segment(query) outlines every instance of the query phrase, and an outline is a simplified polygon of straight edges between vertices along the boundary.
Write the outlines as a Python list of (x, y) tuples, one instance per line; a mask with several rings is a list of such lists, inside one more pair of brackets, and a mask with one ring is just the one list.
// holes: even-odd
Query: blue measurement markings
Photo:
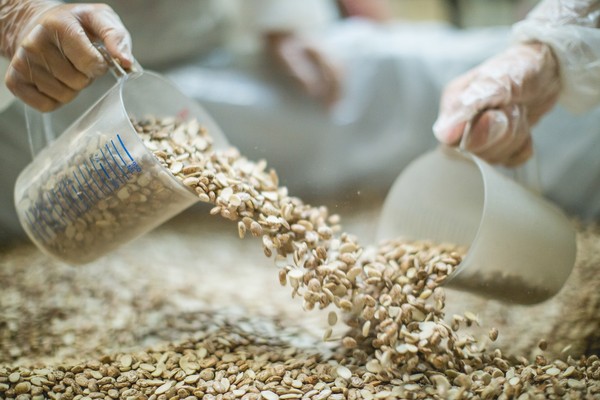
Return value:
[[(122, 179), (116, 172), (113, 166), (109, 161), (106, 156), (103, 149), (100, 149), (100, 153), (101, 153), (105, 163), (103, 166), (101, 163), (101, 168), (104, 170), (107, 177), (114, 187), (115, 190), (119, 188), (124, 181), (122, 181)], [(115, 177), (111, 177), (106, 168), (104, 168), (104, 165), (108, 165), (109, 168), (112, 173)]]
[[(91, 178), (91, 176), (86, 177), (83, 170), (82, 169), (80, 164), (78, 167), (79, 171), (79, 175), (80, 174), (88, 189), (88, 193), (92, 193), (94, 195), (94, 199), (99, 200), (100, 198), (90, 184)], [(87, 165), (84, 161), (84, 165), (86, 165), (87, 167)]]
[(29, 211), (25, 213), (25, 214), (29, 222), (29, 226), (31, 227), (38, 238), (45, 241), (47, 240), (46, 235), (42, 233), (44, 231), (43, 227), (40, 226), (40, 222), (38, 218), (34, 215), (33, 218), (30, 211)]
[(71, 222), (80, 217), (95, 204), (113, 193), (129, 180), (131, 175), (140, 173), (142, 169), (128, 150), (120, 135), (116, 134), (117, 142), (112, 139), (80, 165), (71, 174), (60, 178), (55, 188), (41, 196), (26, 213), (27, 220), (35, 235), (43, 241), (48, 241), (53, 239), (57, 231), (65, 229)]
[[(59, 204), (55, 202), (50, 198), (50, 194), (46, 191), (46, 196), (48, 203), (48, 204), (52, 205), (53, 214), (51, 215), (57, 215), (64, 226), (68, 225), (67, 224), (61, 212), (59, 212), (56, 208), (57, 204), (58, 206)], [(61, 205), (61, 209), (62, 211), (62, 207)]]
[[(101, 193), (102, 194), (106, 194), (106, 193), (103, 188), (99, 185), (97, 180), (96, 178), (90, 169), (88, 165), (88, 162), (85, 162), (84, 165), (88, 174), (88, 175), (94, 183), (95, 185)], [(91, 158), (87, 159), (94, 167), (96, 174), (98, 174), (98, 172), (93, 163)]]
[(79, 215), (77, 210), (73, 207), (73, 200), (69, 198), (68, 198), (63, 190), (63, 182), (59, 182), (57, 186), (60, 197), (68, 208), (64, 209), (67, 210), (69, 215), (72, 220), (76, 219)]
[[(127, 165), (127, 167), (130, 173), (140, 173), (142, 170), (138, 163), (136, 161), (131, 155), (126, 147), (119, 134), (117, 134), (117, 138), (122, 148), (125, 152), (129, 158), (131, 162)], [(124, 164), (126, 164), (119, 152), (117, 150), (117, 152), (123, 161)], [(111, 141), (116, 151), (116, 146), (112, 140)]]
[[(85, 203), (86, 207), (86, 211), (88, 210), (90, 206), (94, 203), (90, 197), (86, 192), (83, 187), (75, 171), (74, 170), (73, 175), (78, 185), (80, 191), (76, 191), (77, 196)], [(83, 193), (84, 197), (81, 197)]]
[[(125, 182), (129, 180), (130, 175), (141, 172), (141, 168), (128, 150), (120, 135), (116, 135), (118, 145), (112, 139), (102, 147), (94, 154), (89, 158), (99, 180), (94, 183), (100, 188), (100, 182), (103, 188), (102, 191), (105, 195), (112, 193), (122, 186)], [(129, 162), (124, 158), (123, 151), (129, 160)]]

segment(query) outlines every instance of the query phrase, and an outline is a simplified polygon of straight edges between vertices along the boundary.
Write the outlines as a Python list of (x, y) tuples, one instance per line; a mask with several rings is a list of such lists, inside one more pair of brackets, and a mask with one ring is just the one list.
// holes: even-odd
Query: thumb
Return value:
[(90, 36), (99, 40), (104, 44), (109, 54), (117, 60), (125, 68), (131, 68), (133, 61), (131, 39), (130, 35), (117, 14), (109, 6), (104, 6), (99, 10), (95, 10), (82, 16), (82, 24)]

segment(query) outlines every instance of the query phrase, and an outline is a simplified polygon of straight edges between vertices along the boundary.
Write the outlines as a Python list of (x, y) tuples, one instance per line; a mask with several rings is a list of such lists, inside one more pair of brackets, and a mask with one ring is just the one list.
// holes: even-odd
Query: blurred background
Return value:
[(523, 18), (528, 11), (538, 2), (534, 0), (391, 0), (390, 3), (394, 14), (400, 18), (415, 21), (431, 20), (446, 21), (451, 23), (455, 26), (463, 28), (510, 24)]

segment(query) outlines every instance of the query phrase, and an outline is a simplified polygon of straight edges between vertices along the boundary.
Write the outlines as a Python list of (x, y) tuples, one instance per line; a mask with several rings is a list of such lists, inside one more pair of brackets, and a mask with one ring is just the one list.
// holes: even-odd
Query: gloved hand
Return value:
[[(441, 100), (439, 115), (433, 127), (434, 133), (440, 142), (453, 146), (459, 145), (462, 139), (466, 149), (491, 163), (497, 163), (509, 166), (516, 166), (526, 161), (532, 153), (532, 145), (530, 129), (539, 119), (555, 105), (561, 88), (558, 64), (549, 47), (540, 43), (516, 44), (451, 82), (444, 90)], [(464, 131), (470, 127), (470, 131)]]
[(5, 77), (5, 83), (13, 94), (31, 106), (43, 112), (48, 112), (70, 101), (95, 78), (105, 73), (107, 68), (107, 63), (97, 49), (93, 46), (92, 41), (101, 41), (112, 56), (126, 69), (132, 66), (131, 43), (130, 35), (115, 12), (106, 4), (63, 4), (57, 1), (37, 0), (15, 0), (2, 3), (3, 20), (0, 24), (0, 49), (5, 57), (12, 59)]
[(340, 97), (341, 85), (341, 69), (327, 55), (323, 50), (303, 37), (290, 33), (270, 33), (265, 35), (267, 51), (284, 70), (295, 80), (299, 83), (305, 92), (323, 102), (327, 107), (331, 107)]

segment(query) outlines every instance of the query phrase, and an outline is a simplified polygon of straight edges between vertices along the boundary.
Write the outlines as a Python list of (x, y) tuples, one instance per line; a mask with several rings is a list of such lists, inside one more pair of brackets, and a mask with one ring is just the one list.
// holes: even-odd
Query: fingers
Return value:
[(267, 45), (275, 58), (288, 73), (302, 88), (310, 96), (322, 100), (328, 108), (339, 99), (341, 92), (341, 71), (323, 51), (305, 39), (291, 34), (274, 34), (267, 37)]
[(46, 70), (58, 80), (67, 86), (75, 90), (81, 90), (89, 85), (92, 79), (75, 68), (72, 63), (68, 60), (46, 35), (36, 40), (28, 37), (17, 51), (12, 61), (16, 64), (22, 63), (25, 59), (28, 65), (34, 64)]
[(460, 144), (467, 122), (471, 122), (470, 133), (466, 140), (466, 149), (489, 162), (513, 166), (523, 163), (531, 156), (532, 149), (530, 127), (552, 108), (558, 96), (560, 82), (555, 61), (544, 46), (530, 43), (512, 46), (502, 53), (491, 58), (446, 86), (441, 99), (438, 118), (433, 126), (434, 134), (440, 142), (454, 146)]
[(30, 86), (36, 87), (40, 93), (60, 103), (69, 103), (75, 96), (79, 92), (67, 86), (57, 79), (47, 70), (36, 64), (25, 62), (12, 62), (9, 68), (6, 78), (7, 87), (17, 95), (20, 93), (20, 85), (23, 84)]
[(278, 50), (280, 60), (283, 66), (292, 77), (301, 85), (302, 89), (310, 95), (316, 96), (319, 89), (315, 78), (315, 74), (312, 63), (311, 65), (302, 54), (302, 49), (299, 48), (295, 42), (286, 41), (280, 45)]
[(106, 62), (101, 54), (91, 42), (98, 40), (103, 43), (111, 56), (117, 59), (120, 64), (126, 68), (131, 67), (133, 58), (131, 54), (131, 37), (118, 16), (109, 6), (101, 4), (80, 4), (71, 7), (64, 13), (57, 13), (47, 20), (46, 24), (51, 35), (55, 40), (55, 45), (60, 48), (67, 59), (81, 72), (90, 77), (98, 77), (106, 72)]
[(339, 70), (322, 52), (315, 48), (309, 47), (306, 51), (307, 56), (315, 66), (315, 70), (317, 73), (317, 79), (319, 90), (319, 96), (324, 100), (325, 104), (329, 107), (339, 100), (341, 93), (341, 74)]
[(91, 12), (84, 12), (80, 13), (80, 18), (84, 27), (89, 34), (102, 42), (105, 46), (111, 56), (117, 59), (121, 66), (127, 69), (132, 66), (133, 58), (131, 51), (131, 37), (118, 16), (110, 7), (103, 5), (98, 5), (98, 9)]
[(49, 39), (62, 55), (68, 61), (81, 73), (91, 78), (99, 77), (106, 72), (107, 66), (103, 57), (99, 51), (95, 48), (82, 25), (73, 13), (68, 12), (52, 16), (48, 16), (42, 25), (39, 25), (33, 30), (37, 30), (30, 35), (30, 40), (34, 42), (44, 42)]
[(484, 112), (474, 120), (469, 131), (463, 139), (464, 144), (466, 149), (482, 157), (486, 155), (491, 156), (511, 144), (515, 134), (514, 125), (507, 115), (506, 110), (494, 109), (496, 110), (489, 110)]
[(433, 126), (433, 132), (437, 139), (442, 143), (452, 146), (456, 146), (459, 144), (467, 122), (476, 116), (478, 110), (462, 102), (462, 93), (466, 91), (473, 79), (474, 72), (472, 71), (455, 79), (447, 85), (442, 94), (438, 116)]
[(464, 147), (469, 151), (492, 164), (517, 165), (527, 160), (531, 153), (531, 135), (526, 110), (518, 105), (499, 109), (485, 111), (473, 122)]
[(504, 106), (510, 102), (510, 85), (505, 81), (504, 77), (488, 76), (482, 73), (481, 69), (475, 69), (452, 81), (445, 89), (441, 98), (439, 115), (433, 126), (434, 135), (440, 142), (454, 146), (459, 144), (467, 122), (472, 120), (485, 110)]
[(32, 107), (42, 112), (48, 112), (53, 110), (60, 106), (59, 102), (40, 91), (33, 83), (29, 82), (27, 78), (22, 75), (11, 66), (8, 67), (5, 79), (7, 87), (13, 94)]
[(467, 123), (466, 119), (461, 121), (460, 120), (454, 121), (443, 120), (441, 121), (439, 120), (434, 123), (433, 128), (434, 134), (439, 141), (450, 146), (458, 146), (460, 142)]
[(102, 41), (110, 54), (125, 68), (131, 67), (133, 60), (131, 53), (131, 38), (119, 18), (109, 6), (101, 4), (83, 4), (67, 5), (63, 4), (48, 9), (32, 24), (33, 28), (24, 35), (11, 61), (11, 67), (5, 77), (6, 85), (18, 97), (28, 104), (42, 111), (49, 111), (70, 101), (95, 78), (104, 74), (107, 69), (107, 62), (94, 45), (92, 41)]

